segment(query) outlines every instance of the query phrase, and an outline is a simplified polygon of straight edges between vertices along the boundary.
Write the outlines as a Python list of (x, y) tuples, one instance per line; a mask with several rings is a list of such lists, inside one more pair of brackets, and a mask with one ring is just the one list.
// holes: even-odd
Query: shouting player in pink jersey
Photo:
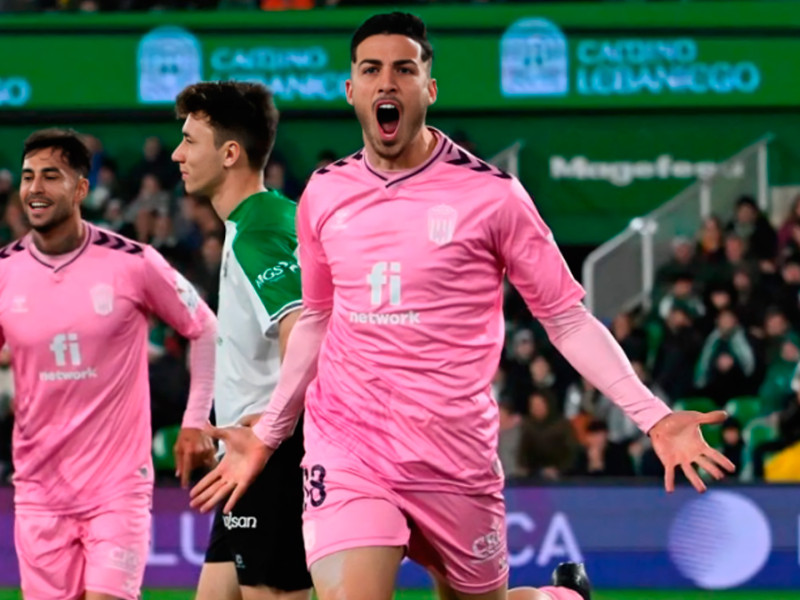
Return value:
[(138, 600), (149, 546), (153, 481), (148, 376), (148, 316), (153, 313), (191, 341), (191, 392), (176, 450), (180, 475), (186, 485), (191, 469), (214, 460), (213, 441), (202, 431), (212, 403), (216, 319), (189, 283), (154, 250), (82, 221), (79, 207), (88, 192), (89, 151), (74, 131), (44, 130), (32, 134), (24, 144), (20, 195), (32, 232), (0, 251), (0, 345), (9, 344), (16, 387), (13, 445), (15, 500), (15, 544), (20, 566), (23, 597), (27, 600)]
[(590, 590), (580, 565), (557, 570), (551, 588), (507, 590), (508, 566), (502, 472), (497, 454), (498, 410), (490, 386), (503, 344), (503, 276), (508, 275), (559, 351), (603, 393), (614, 400), (649, 436), (666, 469), (666, 488), (671, 491), (677, 464), (700, 491), (705, 488), (692, 463), (719, 478), (734, 465), (704, 442), (698, 425), (723, 421), (724, 413), (673, 412), (644, 387), (609, 332), (580, 304), (585, 292), (570, 274), (551, 235), (519, 181), (475, 157), (440, 132), (425, 125), (426, 110), (436, 100), (437, 84), (431, 76), (432, 51), (422, 21), (411, 15), (393, 12), (368, 19), (354, 34), (351, 45), (351, 77), (345, 88), (363, 129), (365, 149), (315, 172), (297, 210), (304, 311), (291, 335), (278, 386), (263, 417), (254, 427), (215, 431), (229, 448), (224, 460), (193, 489), (194, 505), (206, 510), (230, 494), (226, 507), (232, 506), (292, 428), (305, 398), (306, 492), (304, 539), (313, 582), (321, 600), (388, 600), (405, 553), (432, 572), (442, 599), (504, 600), (589, 599)]

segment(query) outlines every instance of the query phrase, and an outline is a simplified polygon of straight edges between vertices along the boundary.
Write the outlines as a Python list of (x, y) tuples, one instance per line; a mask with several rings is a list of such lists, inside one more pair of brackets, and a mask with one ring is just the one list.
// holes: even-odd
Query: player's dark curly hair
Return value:
[(420, 18), (412, 14), (400, 12), (394, 12), (374, 15), (368, 19), (354, 32), (351, 42), (351, 62), (356, 62), (356, 49), (365, 39), (374, 35), (385, 34), (397, 34), (405, 36), (419, 43), (422, 49), (421, 57), (424, 62), (432, 61), (433, 57), (433, 49), (427, 37), (426, 26)]
[(83, 177), (88, 177), (91, 166), (91, 152), (78, 133), (71, 129), (48, 128), (34, 132), (24, 141), (21, 162), (29, 155), (40, 150), (50, 148), (60, 150), (70, 167)]
[(206, 115), (215, 133), (215, 141), (217, 148), (230, 139), (238, 142), (245, 150), (250, 167), (254, 170), (264, 170), (274, 145), (279, 117), (279, 113), (274, 103), (272, 92), (264, 85), (255, 83), (232, 81), (217, 81), (196, 83), (185, 88), (178, 96), (176, 102), (176, 113), (178, 118), (184, 119), (190, 114), (198, 113)]

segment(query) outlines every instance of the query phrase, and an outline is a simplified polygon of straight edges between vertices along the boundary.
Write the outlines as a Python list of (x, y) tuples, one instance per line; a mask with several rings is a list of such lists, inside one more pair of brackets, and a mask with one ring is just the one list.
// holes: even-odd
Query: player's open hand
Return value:
[(227, 497), (223, 512), (227, 513), (231, 511), (238, 500), (261, 471), (274, 451), (259, 440), (250, 427), (237, 427), (215, 428), (210, 426), (206, 429), (210, 435), (225, 444), (225, 454), (217, 466), (194, 486), (190, 493), (192, 507), (207, 512)]
[(731, 473), (735, 471), (735, 465), (722, 454), (709, 446), (702, 436), (700, 425), (722, 423), (728, 415), (723, 411), (715, 411), (708, 413), (702, 413), (695, 411), (677, 411), (660, 420), (649, 432), (654, 450), (665, 468), (665, 487), (668, 493), (674, 491), (674, 470), (678, 465), (697, 491), (702, 492), (706, 491), (706, 486), (696, 471), (694, 465), (701, 467), (717, 480), (724, 478), (723, 470)]
[(180, 478), (182, 487), (188, 487), (192, 470), (201, 467), (212, 468), (216, 464), (215, 447), (212, 438), (200, 428), (181, 428), (173, 449), (176, 467), (176, 476)]

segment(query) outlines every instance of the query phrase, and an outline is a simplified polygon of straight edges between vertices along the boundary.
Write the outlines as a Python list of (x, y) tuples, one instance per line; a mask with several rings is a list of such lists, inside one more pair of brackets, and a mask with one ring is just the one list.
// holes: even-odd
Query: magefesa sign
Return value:
[(687, 96), (741, 94), (753, 94), (761, 86), (761, 73), (758, 65), (750, 61), (707, 60), (703, 57), (700, 42), (690, 37), (653, 39), (635, 38), (584, 39), (571, 42), (558, 27), (550, 21), (535, 18), (518, 20), (508, 28), (501, 39), (501, 93), (506, 97), (560, 96), (593, 96), (680, 95)]
[(268, 86), (278, 101), (318, 101), (327, 102), (343, 100), (345, 96), (345, 82), (350, 72), (333, 69), (327, 49), (317, 45), (300, 45), (291, 47), (245, 44), (224, 44), (205, 50), (196, 35), (180, 27), (166, 26), (153, 29), (140, 40), (138, 61), (139, 75), (139, 101), (143, 103), (171, 103), (184, 86), (204, 79), (204, 71), (208, 80), (234, 80), (258, 82)]

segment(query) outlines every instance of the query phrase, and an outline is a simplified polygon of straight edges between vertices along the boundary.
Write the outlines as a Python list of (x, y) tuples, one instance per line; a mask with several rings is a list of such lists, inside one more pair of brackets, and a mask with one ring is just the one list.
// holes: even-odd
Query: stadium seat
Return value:
[(180, 430), (180, 425), (164, 427), (155, 432), (152, 442), (152, 452), (155, 472), (174, 472), (176, 467), (173, 452), (173, 448)]
[(763, 402), (759, 397), (753, 396), (744, 396), (730, 399), (726, 404), (724, 408), (729, 415), (737, 418), (743, 429), (751, 422), (755, 419), (763, 415)]
[(720, 449), (722, 445), (722, 433), (721, 425), (716, 424), (714, 425), (705, 425), (701, 426), (702, 433), (707, 443), (712, 447), (716, 449)]
[(705, 413), (710, 412), (718, 408), (717, 404), (711, 399), (707, 397), (688, 397), (675, 401), (673, 405), (673, 410), (691, 410)]

